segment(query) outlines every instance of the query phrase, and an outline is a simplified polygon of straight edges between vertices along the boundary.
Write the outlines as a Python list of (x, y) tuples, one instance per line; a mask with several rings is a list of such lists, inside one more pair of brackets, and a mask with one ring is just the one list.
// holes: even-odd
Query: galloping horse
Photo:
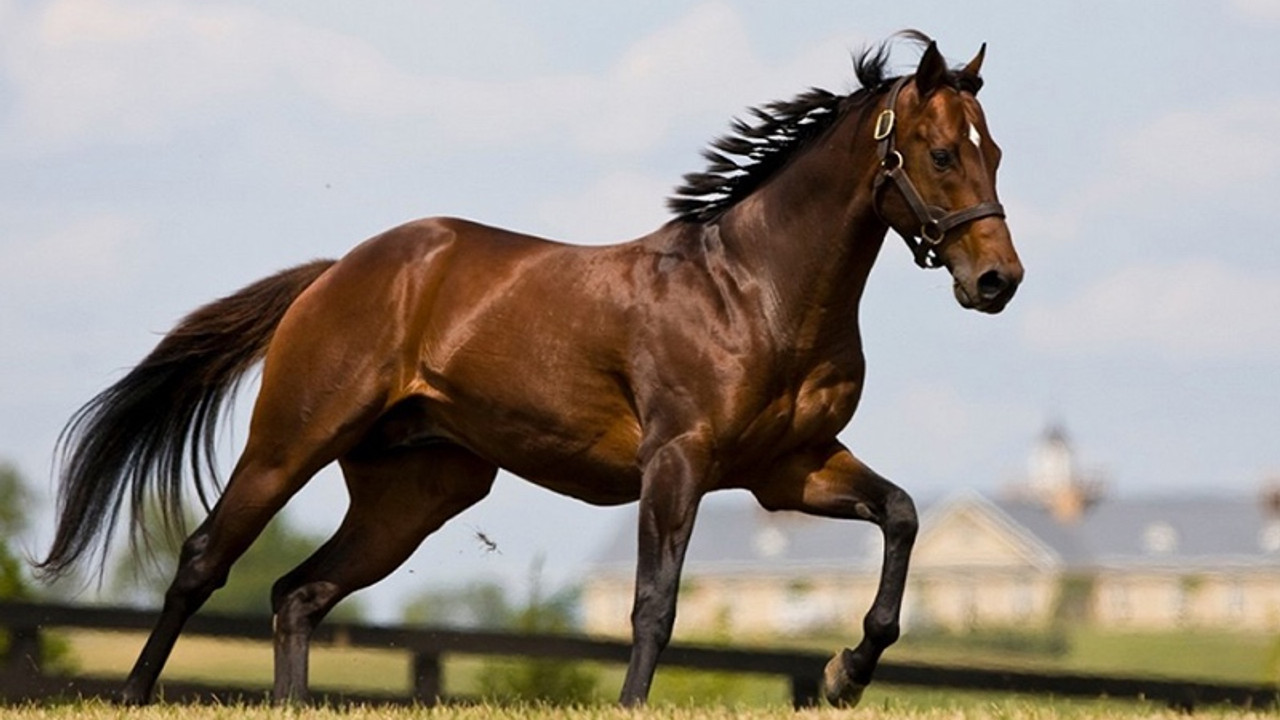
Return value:
[(993, 314), (1004, 308), (1024, 275), (994, 190), (1000, 156), (977, 99), (984, 48), (964, 67), (952, 70), (927, 36), (908, 31), (925, 49), (913, 75), (887, 78), (888, 43), (863, 51), (853, 63), (861, 88), (845, 96), (817, 90), (755, 109), (708, 149), (709, 169), (689, 176), (670, 202), (677, 217), (645, 237), (607, 247), (576, 247), (447, 217), (415, 221), (368, 240), (337, 261), (317, 261), (280, 272), (188, 315), (126, 376), (82, 407), (63, 430), (59, 528), (41, 571), (57, 576), (100, 543), (103, 553), (126, 497), (135, 515), (158, 494), (167, 524), (181, 515), (187, 470), (202, 501), (211, 494), (216, 421), (239, 379), (260, 360), (265, 363), (246, 445), (220, 497), (185, 543), (159, 618), (121, 692), (124, 703), (145, 703), (186, 620), (225, 582), (229, 569), (271, 518), (321, 467), (339, 462), (351, 500), (335, 536), (273, 586), (276, 700), (306, 699), (309, 634), (337, 601), (391, 573), (440, 525), (487, 495), (499, 467), (559, 493), (604, 505), (639, 501), (639, 545), (633, 614), (633, 646), (620, 702), (641, 705), (672, 630), (681, 568), (701, 497), (719, 488), (746, 488), (765, 508), (876, 522), (885, 537), (882, 575), (859, 645), (836, 654), (825, 671), (824, 693), (834, 704), (855, 705), (884, 651), (899, 635), (899, 612), (918, 520), (910, 496), (862, 463), (835, 439), (858, 405), (865, 367), (858, 325), (858, 302), (889, 227), (903, 236), (921, 267), (947, 267), (960, 305)]

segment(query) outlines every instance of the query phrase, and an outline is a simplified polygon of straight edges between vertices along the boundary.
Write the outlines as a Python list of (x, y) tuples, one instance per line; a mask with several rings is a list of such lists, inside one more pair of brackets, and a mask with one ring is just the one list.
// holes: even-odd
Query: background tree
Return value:
[[(0, 461), (0, 600), (35, 600), (41, 595), (27, 571), (27, 565), (15, 548), (21, 535), (28, 529), (28, 518), (31, 514), (34, 500), (16, 467), (5, 461)], [(41, 665), (51, 672), (67, 672), (73, 670), (74, 664), (66, 639), (61, 635), (46, 632), (41, 634)], [(7, 650), (9, 643), (8, 633), (0, 630), (0, 652)]]
[(18, 537), (28, 528), (27, 518), (31, 511), (32, 499), (15, 467), (7, 462), (0, 462), (0, 599), (31, 599), (34, 594), (31, 581), (26, 572), (25, 565), (14, 550)]
[[(531, 569), (528, 597), (523, 605), (512, 600), (503, 586), (489, 582), (472, 583), (461, 588), (428, 591), (406, 606), (404, 617), (406, 623), (536, 633), (564, 633), (577, 629), (577, 610), (580, 594), (578, 588), (568, 588), (544, 598), (541, 583), (542, 559), (536, 559)], [(580, 662), (540, 659), (513, 659), (486, 659), (477, 678), (481, 694), (487, 700), (497, 702), (542, 702), (566, 705), (584, 704), (597, 699), (598, 674), (588, 665)]]
[[(264, 615), (271, 615), (270, 593), (274, 582), (305, 559), (323, 542), (322, 538), (303, 532), (290, 523), (287, 514), (279, 513), (266, 527), (254, 543), (233, 566), (226, 585), (214, 593), (201, 611)], [(173, 576), (181, 543), (179, 539), (166, 537), (152, 540), (149, 548), (138, 548), (119, 557), (111, 579), (111, 595), (119, 601), (149, 606), (159, 606)], [(347, 598), (328, 617), (356, 622), (364, 616), (363, 608), (356, 598)], [(194, 522), (187, 520), (186, 527), (194, 527)]]
[(510, 628), (518, 611), (508, 599), (506, 590), (500, 584), (484, 581), (476, 581), (460, 587), (431, 590), (422, 593), (406, 605), (403, 611), (403, 619), (408, 624), (428, 626), (447, 626), (456, 628), (497, 630)]

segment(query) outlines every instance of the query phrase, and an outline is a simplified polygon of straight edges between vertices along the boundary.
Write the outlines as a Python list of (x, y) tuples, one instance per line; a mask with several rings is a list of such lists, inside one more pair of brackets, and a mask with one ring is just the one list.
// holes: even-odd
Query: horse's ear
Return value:
[(914, 80), (918, 93), (921, 98), (927, 97), (943, 84), (948, 71), (944, 59), (937, 48), (936, 42), (930, 41), (921, 59), (915, 75)]
[(970, 89), (972, 93), (976, 95), (977, 91), (981, 88), (982, 84), (980, 73), (981, 68), (985, 55), (986, 47), (986, 43), (984, 42), (975, 56), (960, 72), (961, 84), (962, 89)]
[(986, 47), (986, 43), (984, 42), (975, 56), (962, 70), (961, 73), (975, 78), (980, 76), (981, 67), (985, 57)]

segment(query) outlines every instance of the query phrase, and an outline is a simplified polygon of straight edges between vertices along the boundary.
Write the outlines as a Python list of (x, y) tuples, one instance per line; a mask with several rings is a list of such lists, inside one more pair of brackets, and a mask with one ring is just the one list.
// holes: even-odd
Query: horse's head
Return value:
[(898, 80), (889, 91), (874, 130), (882, 163), (877, 179), (877, 207), (883, 219), (908, 241), (921, 267), (945, 266), (952, 274), (955, 296), (962, 306), (992, 313), (1000, 312), (1013, 296), (1024, 272), (1013, 244), (996, 191), (995, 177), (1002, 153), (989, 132), (983, 112), (976, 95), (982, 83), (979, 73), (986, 46), (962, 70), (949, 71), (934, 42), (929, 43), (915, 74)]

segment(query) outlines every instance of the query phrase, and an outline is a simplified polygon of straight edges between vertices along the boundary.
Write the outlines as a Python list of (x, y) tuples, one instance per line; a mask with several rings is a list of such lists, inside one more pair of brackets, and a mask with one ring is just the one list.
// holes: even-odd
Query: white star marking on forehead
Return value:
[(976, 147), (981, 148), (981, 135), (975, 126), (971, 122), (968, 127), (968, 135), (969, 139)]

